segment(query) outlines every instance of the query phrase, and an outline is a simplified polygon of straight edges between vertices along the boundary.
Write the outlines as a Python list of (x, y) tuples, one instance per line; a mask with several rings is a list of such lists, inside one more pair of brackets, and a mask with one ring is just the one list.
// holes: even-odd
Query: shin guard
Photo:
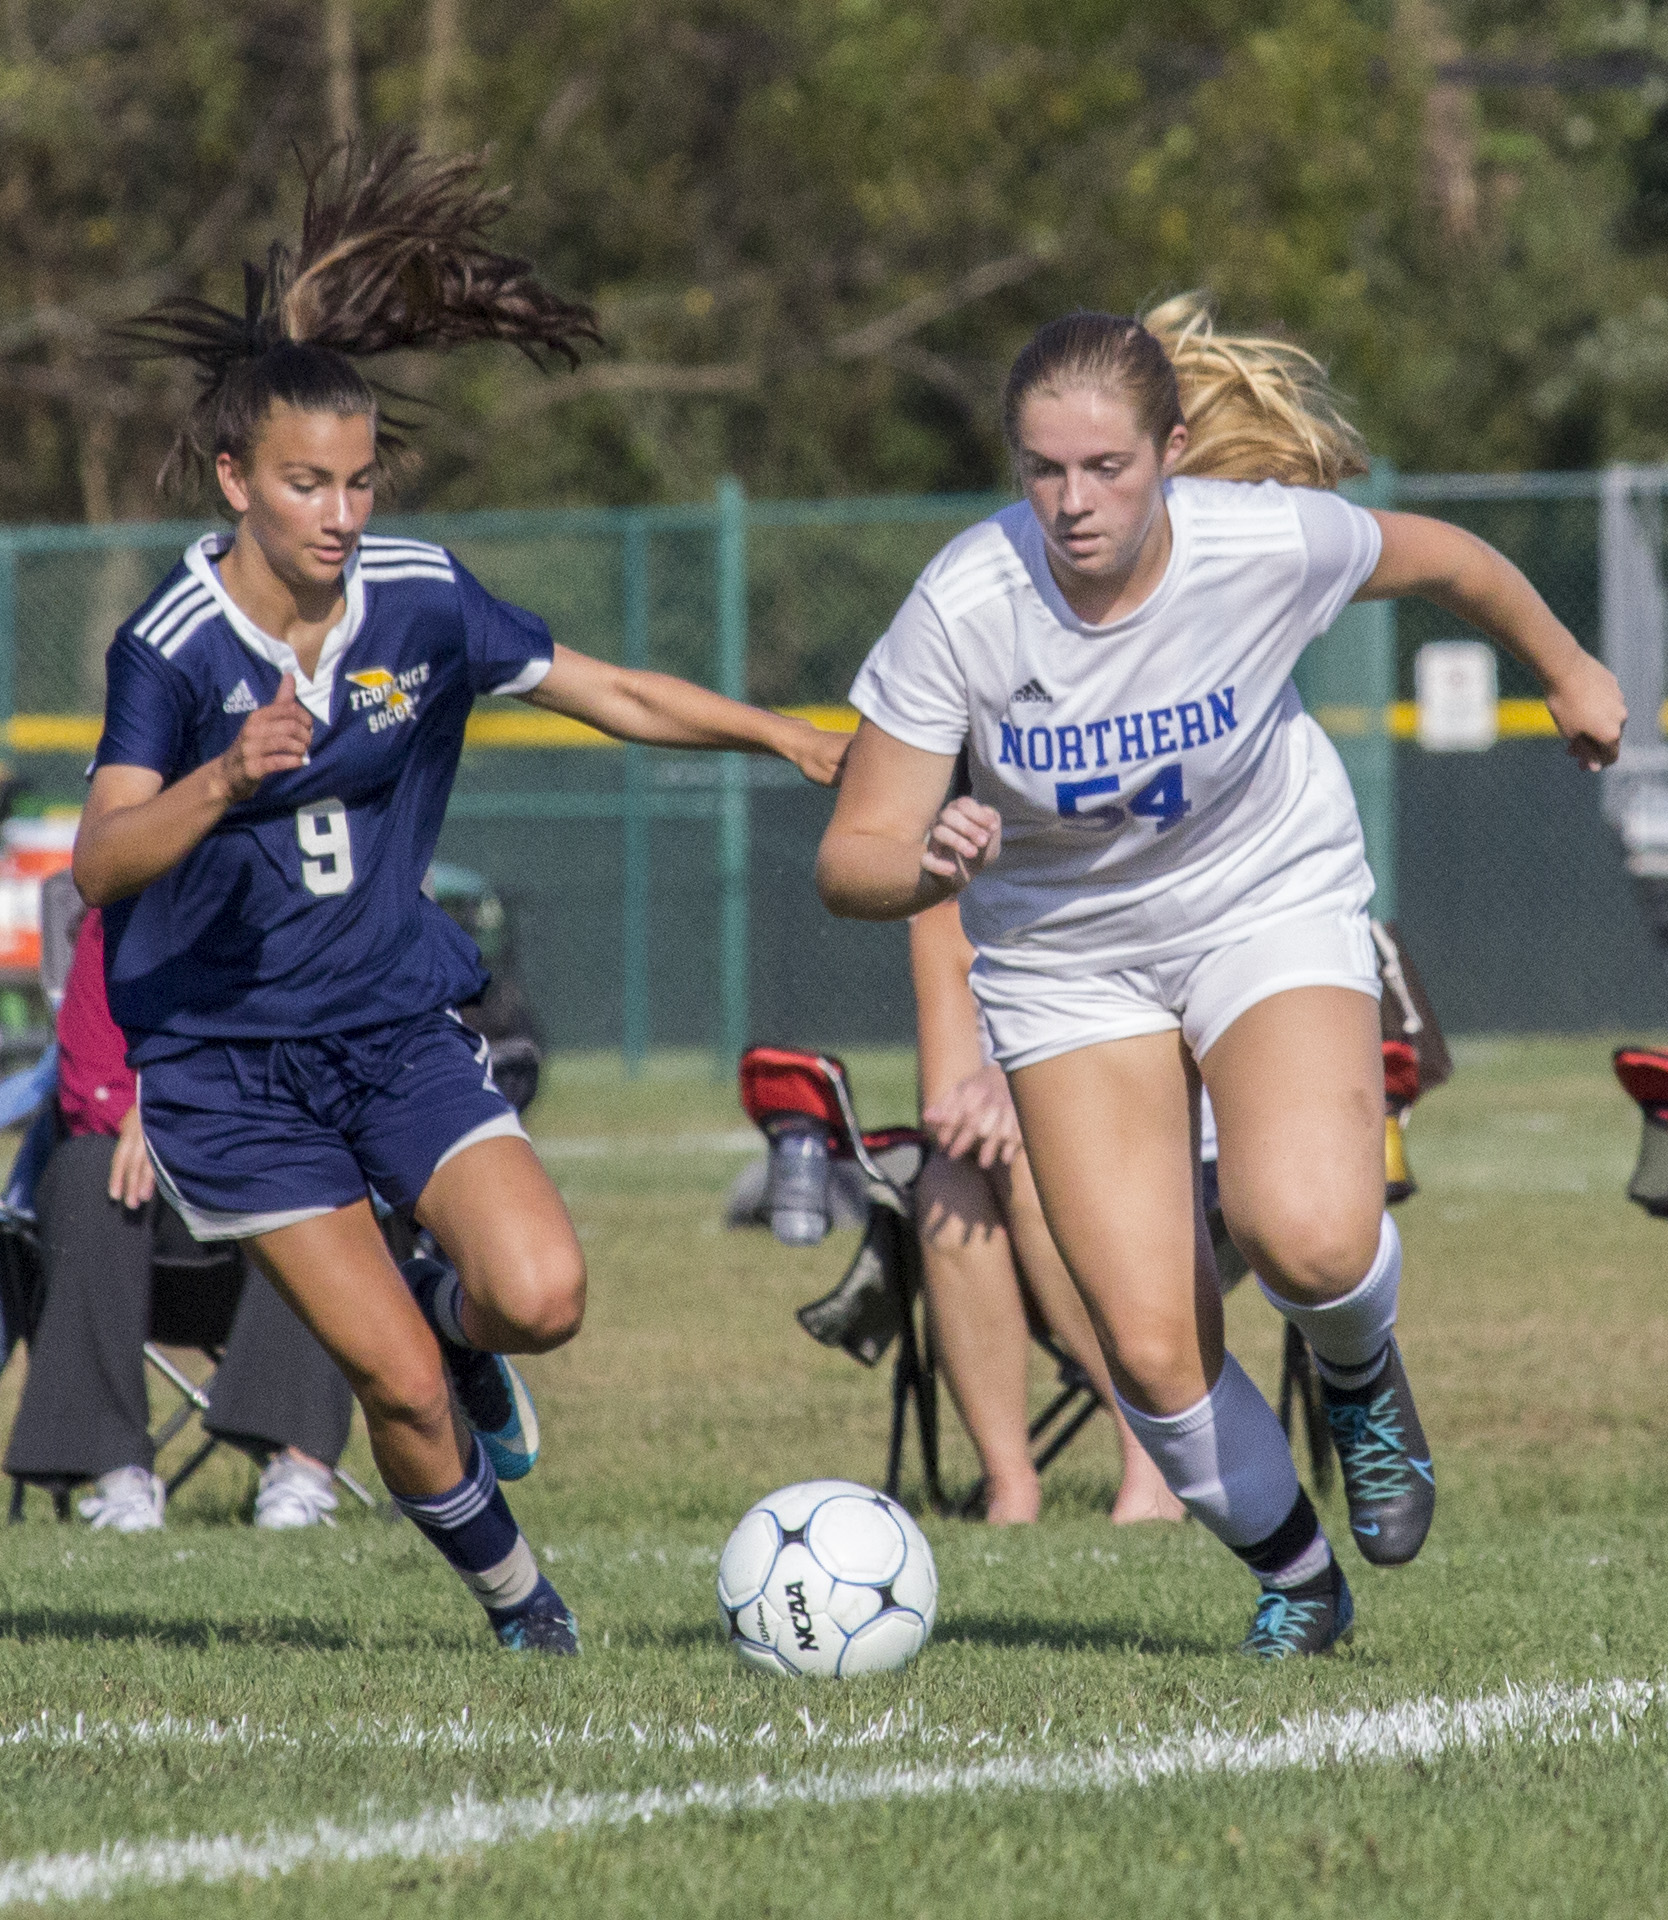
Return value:
[(1133, 1407), (1119, 1395), (1119, 1407), (1173, 1492), (1207, 1529), (1236, 1551), (1267, 1540), (1288, 1519), (1300, 1490), (1288, 1442), (1273, 1411), (1233, 1356), (1228, 1354), (1215, 1387), (1205, 1398), (1180, 1414), (1159, 1417)]

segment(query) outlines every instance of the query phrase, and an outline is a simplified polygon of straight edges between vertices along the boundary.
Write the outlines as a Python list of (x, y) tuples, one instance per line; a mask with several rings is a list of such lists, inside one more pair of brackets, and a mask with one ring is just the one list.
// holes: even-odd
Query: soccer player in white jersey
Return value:
[[(461, 1575), (506, 1647), (557, 1654), (579, 1651), (573, 1615), (538, 1569), (497, 1484), (531, 1465), (533, 1410), (502, 1353), (547, 1352), (578, 1332), (586, 1271), (572, 1224), (476, 1043), (452, 1011), (487, 983), (476, 947), (422, 891), (476, 694), (509, 694), (643, 743), (778, 752), (824, 785), (836, 776), (844, 741), (657, 673), (624, 671), (555, 644), (541, 619), (494, 599), (441, 547), (364, 536), (379, 468), (378, 403), (348, 354), (494, 338), (575, 355), (574, 341), (596, 337), (589, 310), (561, 300), (482, 238), (499, 205), (471, 160), (432, 161), (396, 140), (332, 188), (310, 187), (300, 249), (275, 248), (266, 271), (247, 266), (244, 315), (182, 300), (152, 311), (132, 331), (154, 351), (192, 357), (203, 387), (169, 464), (214, 471), (237, 527), (199, 542), (119, 633), (108, 655), (105, 725), (74, 855), (77, 886), (105, 911), (108, 996), (138, 1071), (141, 1125), (163, 1189), (199, 1239), (242, 1239), (355, 1387), (381, 1474), (396, 1502)], [(414, 1211), (455, 1265), (392, 1264), (368, 1192)]]
[[(1374, 885), (1340, 758), (1302, 707), (1290, 677), (1300, 653), (1350, 601), (1418, 593), (1481, 629), (1536, 673), (1569, 750), (1591, 770), (1614, 760), (1626, 714), (1613, 676), (1578, 645), (1516, 568), (1474, 536), (1426, 517), (1363, 511), (1329, 489), (1363, 464), (1359, 439), (1335, 411), (1318, 365), (1289, 347), (1214, 337), (1202, 308), (1155, 314), (1171, 345), (1134, 320), (1084, 312), (1043, 326), (1017, 359), (1006, 386), (1003, 425), (1025, 498), (953, 541), (929, 566), (859, 674), (851, 697), (863, 716), (819, 860), (819, 887), (838, 914), (902, 918), (956, 893), (977, 958), (971, 980), (1010, 1083), (1047, 1221), (1099, 1332), (1124, 1413), (1180, 1500), (1255, 1572), (1263, 1588), (1245, 1650), (1266, 1658), (1323, 1651), (1350, 1630), (1353, 1603), (1273, 1413), (1224, 1345), (1220, 1296), (1205, 1274), (1196, 1167), (1200, 1080), (1215, 1107), (1224, 1216), (1270, 1298), (1315, 1352), (1359, 1550), (1375, 1564), (1404, 1563), (1419, 1550), (1434, 1509), (1434, 1475), (1393, 1337), (1401, 1255), (1384, 1199), (1378, 981), (1365, 909)], [(946, 800), (951, 768), (967, 743), (972, 796)]]

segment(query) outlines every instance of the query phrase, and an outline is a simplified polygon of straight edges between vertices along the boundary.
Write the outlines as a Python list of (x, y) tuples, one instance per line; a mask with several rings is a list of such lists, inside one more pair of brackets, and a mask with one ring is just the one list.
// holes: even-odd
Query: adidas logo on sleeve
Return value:
[(240, 679), (233, 690), (222, 703), (223, 711), (228, 714), (236, 715), (254, 712), (260, 704), (251, 690), (246, 679)]

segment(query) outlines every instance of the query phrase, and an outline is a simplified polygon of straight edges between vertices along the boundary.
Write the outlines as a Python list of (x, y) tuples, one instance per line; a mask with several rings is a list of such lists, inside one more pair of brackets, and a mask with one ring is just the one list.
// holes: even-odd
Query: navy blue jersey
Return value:
[(167, 874), (105, 912), (107, 992), (136, 1066), (171, 1049), (170, 1039), (301, 1038), (381, 1025), (472, 998), (486, 983), (476, 946), (420, 889), (438, 837), (475, 695), (525, 692), (542, 680), (553, 658), (550, 634), (539, 618), (495, 599), (442, 548), (406, 539), (364, 537), (343, 573), (346, 613), (327, 637), (311, 680), (301, 675), (291, 648), (260, 631), (226, 594), (214, 566), (229, 537), (207, 535), (119, 632), (108, 653), (105, 729), (93, 764), (149, 767), (169, 785), (228, 749), (252, 709), (272, 701), (287, 670), (314, 725), (308, 764), (265, 780), (252, 798), (230, 808), (207, 837)]

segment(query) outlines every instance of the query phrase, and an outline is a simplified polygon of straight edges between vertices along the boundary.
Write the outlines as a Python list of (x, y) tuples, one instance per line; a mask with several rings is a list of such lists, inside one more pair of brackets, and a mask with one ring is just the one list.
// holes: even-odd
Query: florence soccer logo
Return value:
[(350, 710), (366, 712), (368, 729), (374, 733), (413, 720), (419, 700), (417, 690), (429, 678), (429, 664), (425, 662), (396, 674), (385, 668), (372, 668), (346, 675), (355, 690), (350, 693)]

